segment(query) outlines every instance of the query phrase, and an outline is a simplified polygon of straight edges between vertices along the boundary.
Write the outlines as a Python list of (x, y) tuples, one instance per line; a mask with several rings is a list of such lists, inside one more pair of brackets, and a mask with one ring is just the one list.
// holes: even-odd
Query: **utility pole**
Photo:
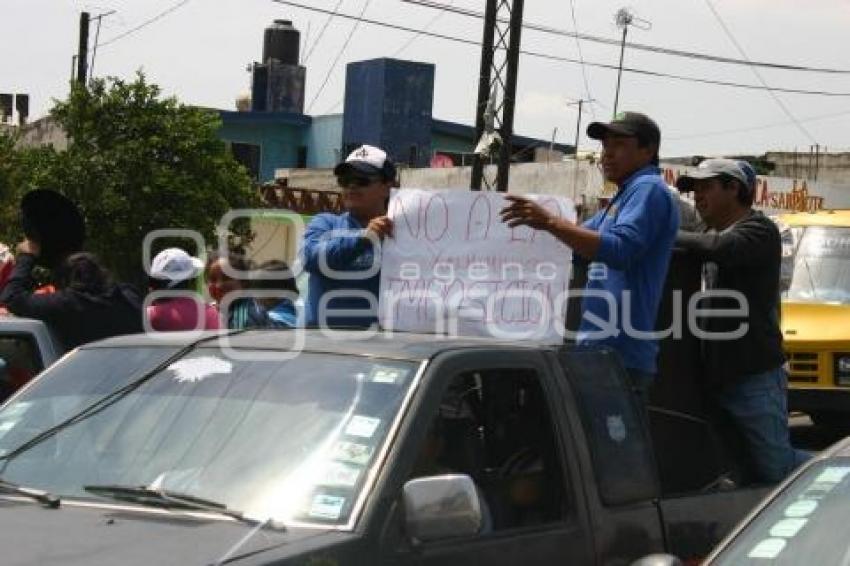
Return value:
[(643, 30), (647, 30), (651, 29), (652, 24), (648, 21), (637, 17), (625, 8), (621, 8), (615, 15), (615, 22), (617, 26), (622, 28), (622, 37), (617, 79), (613, 112), (614, 118), (617, 115), (622, 74), (624, 63), (624, 57), (628, 30), (631, 25)]
[[(471, 190), (496, 190), (506, 193), (508, 186), (512, 149), (513, 125), (524, 6), (524, 0), (487, 0), (484, 21), (479, 81), (479, 90), (476, 111), (476, 141), (478, 145), (472, 168)], [(485, 161), (497, 155), (497, 173), (495, 179), (487, 179), (484, 173)], [(500, 91), (504, 94), (500, 103), (497, 96)]]
[(77, 60), (77, 72), (76, 81), (81, 85), (85, 86), (88, 74), (88, 50), (89, 34), (90, 14), (87, 12), (82, 12), (80, 16), (79, 31), (79, 42)]
[(579, 100), (567, 103), (567, 106), (578, 105), (578, 114), (577, 118), (576, 131), (574, 153), (576, 160), (578, 159), (579, 149), (580, 133), (581, 129), (582, 113), (583, 103), (591, 103), (595, 102), (595, 99), (579, 99)]
[(112, 10), (98, 15), (93, 19), (97, 20), (97, 24), (94, 43), (92, 51), (91, 65), (89, 71), (89, 81), (93, 78), (94, 74), (94, 70), (95, 62), (99, 40), (99, 36), (101, 28), (102, 19), (116, 13), (116, 10)]

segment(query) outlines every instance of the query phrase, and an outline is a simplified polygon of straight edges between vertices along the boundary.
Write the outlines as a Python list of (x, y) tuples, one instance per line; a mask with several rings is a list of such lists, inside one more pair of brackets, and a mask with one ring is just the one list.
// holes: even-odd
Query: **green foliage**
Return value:
[[(128, 82), (115, 78), (94, 80), (87, 89), (76, 85), (66, 101), (58, 101), (50, 114), (69, 136), (68, 149), (60, 152), (49, 148), (8, 150), (10, 140), (0, 138), (0, 193), (3, 237), (9, 240), (6, 208), (17, 205), (20, 194), (31, 188), (54, 188), (78, 203), (86, 219), (88, 235), (86, 247), (99, 255), (119, 277), (139, 281), (142, 267), (142, 242), (152, 230), (171, 228), (196, 230), (204, 236), (208, 246), (216, 245), (215, 227), (229, 209), (258, 207), (259, 200), (246, 171), (232, 157), (216, 134), (220, 126), (218, 113), (180, 104), (176, 99), (162, 97), (159, 87), (148, 83), (141, 72), (134, 81)], [(236, 241), (246, 241), (251, 237), (246, 223), (232, 227)], [(7, 168), (4, 151), (12, 154)]]

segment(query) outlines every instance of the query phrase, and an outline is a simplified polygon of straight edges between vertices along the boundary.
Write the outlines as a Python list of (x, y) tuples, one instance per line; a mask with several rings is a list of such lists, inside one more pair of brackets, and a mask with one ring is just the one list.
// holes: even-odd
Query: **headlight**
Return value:
[(850, 386), (850, 354), (843, 353), (841, 354), (836, 354), (835, 359), (835, 376), (836, 384), (842, 386)]

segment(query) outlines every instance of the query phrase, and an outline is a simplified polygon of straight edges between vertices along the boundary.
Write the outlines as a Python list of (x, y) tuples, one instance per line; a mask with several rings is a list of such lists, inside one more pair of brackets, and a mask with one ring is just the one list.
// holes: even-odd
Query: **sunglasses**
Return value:
[(381, 180), (379, 177), (357, 176), (346, 175), (338, 177), (337, 181), (339, 186), (343, 188), (364, 188)]

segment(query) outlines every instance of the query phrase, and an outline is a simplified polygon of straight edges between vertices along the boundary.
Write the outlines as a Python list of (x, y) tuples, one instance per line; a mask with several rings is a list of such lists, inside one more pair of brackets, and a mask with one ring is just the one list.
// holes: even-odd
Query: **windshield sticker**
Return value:
[(795, 518), (807, 517), (816, 509), (818, 505), (817, 501), (804, 499), (795, 502), (785, 509), (785, 516)]
[(375, 383), (394, 384), (398, 383), (403, 378), (403, 372), (399, 369), (387, 367), (381, 367), (379, 366), (372, 371), (371, 377), (371, 381)]
[(773, 538), (769, 539), (766, 539), (757, 544), (751, 551), (748, 556), (749, 558), (760, 559), (766, 559), (771, 560), (777, 558), (786, 545), (787, 544), (785, 540), (780, 538)]
[(827, 483), (840, 483), (850, 472), (850, 467), (843, 467), (831, 466), (823, 470), (819, 476), (814, 481), (818, 483), (822, 482)]
[(609, 415), (607, 418), (607, 427), (609, 436), (614, 442), (621, 443), (626, 439), (627, 435), (626, 427), (622, 415)]
[(808, 519), (802, 518), (785, 518), (776, 523), (770, 530), (770, 536), (774, 537), (791, 538), (795, 537), (805, 524), (807, 523)]
[(366, 438), (371, 438), (374, 434), (382, 420), (372, 417), (356, 415), (352, 417), (347, 426), (345, 432), (348, 435)]
[(356, 465), (365, 466), (369, 463), (374, 449), (370, 446), (355, 443), (345, 442), (339, 442), (334, 446), (331, 458), (334, 460), (351, 463)]
[(213, 375), (220, 374), (231, 374), (233, 369), (233, 364), (226, 360), (211, 356), (201, 356), (203, 357), (189, 358), (180, 360), (168, 366), (168, 370), (175, 372), (174, 380), (183, 383), (197, 383)]
[(335, 487), (351, 487), (355, 486), (360, 475), (362, 469), (348, 464), (337, 462), (331, 462), (327, 467), (320, 482), (321, 485)]
[(308, 513), (310, 517), (335, 520), (340, 517), (346, 501), (344, 497), (321, 494), (317, 494), (313, 499), (310, 509)]

